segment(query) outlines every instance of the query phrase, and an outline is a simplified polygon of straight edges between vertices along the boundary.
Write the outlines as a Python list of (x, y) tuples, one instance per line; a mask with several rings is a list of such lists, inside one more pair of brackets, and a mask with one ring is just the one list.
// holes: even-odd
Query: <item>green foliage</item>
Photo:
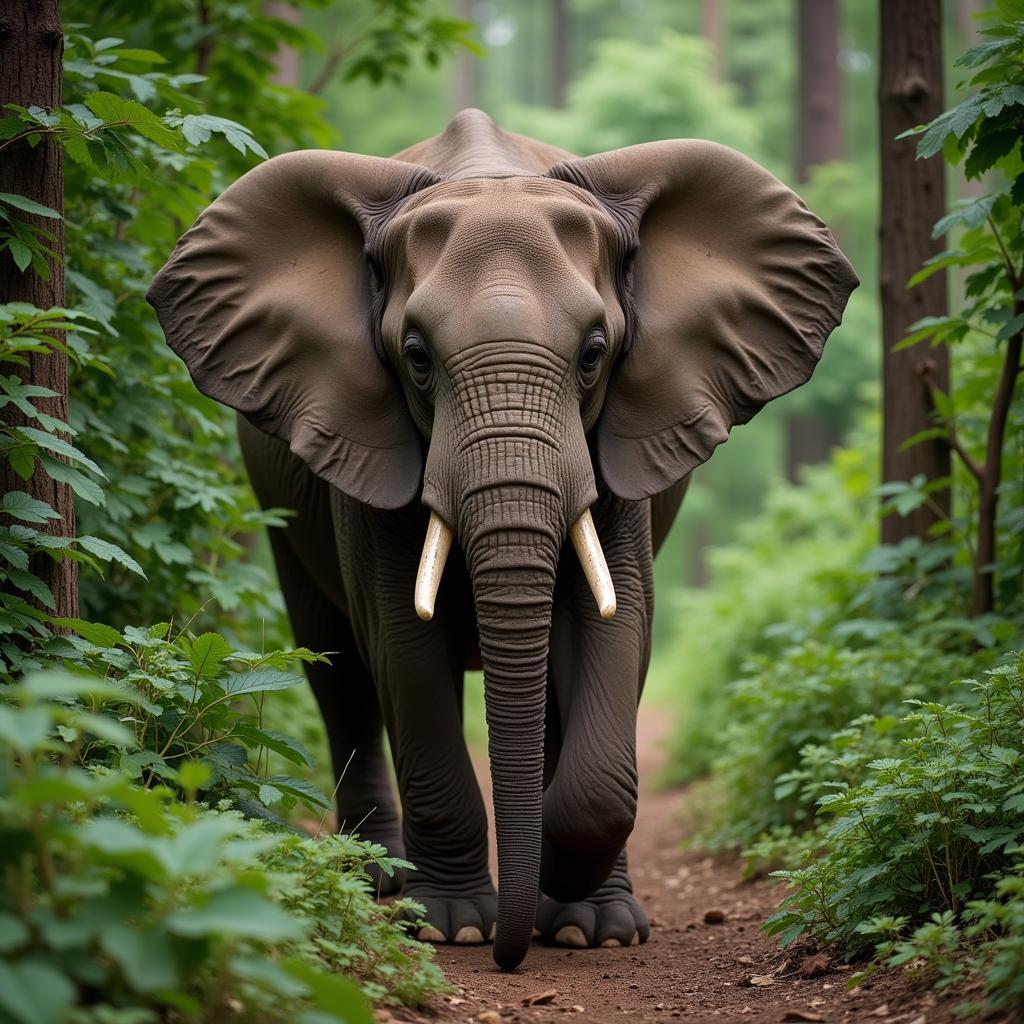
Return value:
[(735, 88), (710, 76), (711, 55), (708, 42), (666, 30), (654, 45), (610, 38), (599, 43), (592, 63), (571, 86), (568, 105), (562, 110), (510, 106), (502, 124), (583, 156), (637, 143), (688, 136), (711, 139), (738, 148), (755, 159), (759, 156), (760, 129), (754, 116), (739, 107)]
[[(401, 863), (387, 858), (383, 849), (342, 835), (310, 840), (194, 802), (198, 790), (209, 790), (218, 762), (178, 759), (172, 787), (138, 785), (130, 773), (102, 765), (111, 750), (130, 748), (146, 726), (147, 683), (114, 673), (104, 678), (53, 670), (29, 674), (7, 689), (0, 711), (0, 873), (0, 1018), (20, 1023), (179, 1020), (199, 1022), (230, 1014), (263, 1021), (372, 1021), (367, 1000), (418, 1003), (445, 986), (428, 947), (409, 939), (398, 918), (415, 904), (376, 905), (367, 868), (391, 872)], [(218, 667), (231, 656), (223, 641), (200, 637), (181, 640), (180, 657), (199, 679), (217, 677), (230, 688), (251, 691), (253, 683)], [(133, 658), (165, 656), (157, 630), (130, 630)], [(81, 625), (82, 633), (110, 643), (105, 627)], [(117, 647), (107, 647), (104, 652), (116, 661)]]
[[(62, 336), (95, 334), (90, 317), (80, 311), (58, 308), (44, 311), (24, 302), (0, 305), (0, 400), (0, 409), (18, 410), (17, 426), (0, 420), (0, 456), (26, 485), (38, 471), (68, 484), (78, 499), (96, 505), (103, 505), (105, 474), (99, 465), (68, 439), (77, 433), (61, 420), (41, 410), (40, 402), (57, 396), (54, 390), (22, 380), (31, 354), (72, 353)], [(47, 532), (46, 526), (60, 517), (50, 505), (22, 490), (12, 490), (0, 497), (0, 512), (5, 516), (0, 528), (0, 584), (0, 674), (21, 655), (11, 639), (47, 634), (44, 618), (28, 599), (52, 611), (55, 607), (54, 594), (39, 573), (39, 559), (72, 559), (101, 572), (101, 562), (127, 574), (146, 579), (140, 564), (117, 545), (93, 535), (73, 537)], [(29, 202), (17, 207), (32, 212)]]
[(209, 802), (227, 800), (247, 814), (278, 821), (298, 803), (320, 816), (330, 805), (329, 798), (306, 780), (283, 773), (267, 774), (265, 770), (270, 752), (292, 767), (313, 768), (313, 760), (305, 745), (264, 722), (263, 704), (266, 694), (304, 684), (303, 677), (288, 669), (326, 658), (302, 648), (259, 654), (236, 650), (223, 636), (210, 632), (195, 635), (183, 631), (174, 636), (167, 622), (146, 629), (130, 626), (120, 632), (102, 624), (60, 618), (54, 623), (79, 635), (56, 638), (20, 658), (14, 666), (17, 672), (30, 671), (59, 656), (63, 665), (100, 674), (114, 687), (104, 705), (128, 730), (129, 741), (89, 741), (77, 754), (84, 762), (114, 768), (150, 787), (157, 781), (182, 789), (181, 771), (192, 762), (203, 781), (191, 786)]
[(942, 986), (959, 982), (964, 968), (955, 956), (962, 947), (973, 948), (974, 965), (986, 971), (995, 1006), (1021, 1005), (1022, 990), (1013, 971), (1024, 947), (1024, 908), (1018, 859), (1024, 831), (1024, 779), (1020, 771), (1024, 745), (1024, 656), (1018, 654), (986, 673), (980, 681), (968, 680), (954, 688), (962, 703), (908, 701), (916, 710), (906, 717), (908, 731), (886, 756), (875, 756), (864, 765), (860, 780), (851, 784), (836, 776), (816, 802), (833, 821), (823, 840), (825, 854), (798, 869), (778, 873), (795, 887), (765, 928), (788, 942), (807, 934), (820, 943), (837, 943), (850, 954), (873, 946), (877, 962), (897, 966), (919, 958), (929, 962)]
[[(927, 158), (942, 152), (949, 165), (961, 166), (967, 178), (981, 180), (986, 193), (960, 203), (934, 226), (934, 237), (953, 233), (957, 244), (928, 261), (911, 281), (912, 285), (954, 268), (964, 273), (962, 307), (949, 315), (931, 315), (912, 325), (898, 349), (928, 343), (963, 349), (966, 374), (954, 373), (954, 391), (947, 395), (926, 377), (935, 409), (936, 426), (907, 441), (907, 445), (937, 437), (945, 439), (958, 459), (958, 484), (977, 505), (973, 539), (966, 517), (944, 521), (939, 528), (958, 538), (975, 577), (975, 613), (1012, 605), (1021, 598), (1021, 479), (1013, 471), (1020, 461), (1020, 438), (1024, 436), (1024, 406), (1014, 385), (1020, 371), (1024, 333), (1024, 161), (1020, 141), (1024, 134), (1024, 5), (1018, 0), (998, 0), (986, 15), (989, 27), (980, 30), (987, 41), (968, 50), (956, 63), (974, 73), (963, 86), (972, 90), (962, 101), (930, 122), (905, 134), (920, 134), (918, 157)], [(996, 553), (1010, 548), (1011, 557), (999, 559)]]

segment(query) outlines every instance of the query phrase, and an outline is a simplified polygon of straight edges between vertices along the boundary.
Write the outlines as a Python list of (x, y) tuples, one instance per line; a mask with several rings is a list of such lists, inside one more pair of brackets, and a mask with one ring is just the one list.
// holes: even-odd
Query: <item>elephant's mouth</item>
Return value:
[[(436, 512), (432, 511), (430, 517), (416, 579), (414, 594), (414, 604), (417, 615), (425, 622), (433, 617), (436, 598), (454, 535), (452, 530)], [(611, 619), (616, 613), (616, 597), (611, 577), (590, 510), (586, 509), (572, 526), (570, 536), (574, 547), (602, 618)]]

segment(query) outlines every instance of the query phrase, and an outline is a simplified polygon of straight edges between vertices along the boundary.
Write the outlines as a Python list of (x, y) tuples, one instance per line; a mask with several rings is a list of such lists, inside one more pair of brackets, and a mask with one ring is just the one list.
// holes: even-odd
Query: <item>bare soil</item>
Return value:
[[(785, 892), (767, 881), (743, 882), (738, 864), (684, 850), (687, 792), (659, 790), (652, 784), (662, 757), (660, 743), (669, 725), (661, 708), (641, 711), (638, 740), (642, 792), (636, 829), (628, 847), (635, 890), (651, 917), (652, 935), (646, 945), (619, 949), (571, 950), (534, 944), (524, 965), (511, 975), (497, 971), (489, 947), (439, 947), (437, 962), (459, 993), (436, 1000), (427, 1011), (380, 1013), (381, 1020), (428, 1021), (432, 1024), (520, 1024), (563, 1021), (590, 1024), (625, 1021), (653, 1022), (679, 1019), (722, 1022), (824, 1021), (875, 1024), (948, 1024), (959, 1019), (951, 1011), (963, 998), (938, 997), (920, 978), (887, 971), (850, 990), (849, 978), (855, 971), (822, 955), (810, 960), (812, 951), (783, 952), (759, 930)], [(490, 794), (485, 765), (478, 772), (485, 795)]]

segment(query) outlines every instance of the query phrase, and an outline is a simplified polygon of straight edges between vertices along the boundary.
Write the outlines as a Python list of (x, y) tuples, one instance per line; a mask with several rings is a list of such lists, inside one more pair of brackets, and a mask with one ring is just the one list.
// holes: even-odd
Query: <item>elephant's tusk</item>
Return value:
[(453, 536), (453, 532), (436, 512), (432, 511), (430, 517), (416, 580), (414, 596), (415, 610), (420, 619), (427, 621), (433, 617), (436, 597), (443, 572), (450, 549)]
[(601, 617), (610, 620), (616, 612), (616, 597), (610, 573), (601, 546), (589, 508), (579, 518), (571, 530), (572, 541), (583, 568), (584, 574), (595, 598)]

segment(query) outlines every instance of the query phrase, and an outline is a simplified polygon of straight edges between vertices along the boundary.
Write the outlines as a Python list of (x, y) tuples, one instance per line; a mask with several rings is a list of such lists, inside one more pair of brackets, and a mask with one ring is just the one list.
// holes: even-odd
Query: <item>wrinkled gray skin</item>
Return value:
[[(200, 388), (237, 408), (245, 462), (261, 505), (294, 508), (299, 514), (270, 538), (296, 641), (315, 650), (337, 651), (330, 665), (311, 666), (309, 676), (327, 727), (335, 771), (346, 771), (338, 793), (339, 821), (416, 864), (417, 872), (381, 884), (423, 902), (435, 941), (484, 942), (496, 933), (494, 959), (509, 970), (524, 958), (535, 925), (547, 940), (594, 946), (642, 943), (650, 931), (627, 874), (625, 847), (637, 811), (636, 712), (650, 653), (653, 558), (682, 500), (689, 470), (767, 399), (805, 380), (855, 281), (824, 228), (801, 207), (777, 216), (806, 218), (823, 261), (822, 280), (780, 290), (828, 293), (807, 332), (785, 325), (809, 350), (796, 371), (786, 350), (736, 361), (714, 340), (696, 364), (719, 394), (731, 395), (728, 374), (744, 376), (724, 426), (703, 406), (660, 434), (644, 420), (656, 414), (617, 393), (619, 426), (594, 440), (618, 362), (643, 368), (641, 348), (656, 352), (666, 302), (640, 300), (637, 353), (628, 352), (631, 286), (625, 263), (641, 214), (590, 184), (587, 167), (552, 178), (544, 172), (570, 155), (498, 130), (484, 114), (467, 110), (442, 135), (381, 164), (388, 171), (405, 162), (429, 170), (371, 231), (363, 206), (359, 215), (373, 265), (371, 314), (378, 352), (401, 389), (388, 423), (409, 417), (418, 434), (405, 479), (392, 486), (369, 445), (359, 480), (344, 473), (356, 458), (320, 458), (279, 408), (272, 418), (256, 400), (269, 390), (257, 345), (246, 384), (227, 343), (195, 342), (200, 325), (246, 303), (248, 284), (202, 309), (203, 290), (228, 258), (215, 247), (232, 222), (212, 211), (186, 239), (150, 293), (172, 345), (184, 356)], [(463, 672), (483, 664), (499, 860), (500, 898), (489, 875), (485, 812), (461, 730)], [(617, 614), (603, 622), (567, 538), (571, 523), (591, 507), (617, 594)], [(430, 509), (452, 526), (456, 536), (431, 621), (420, 621), (413, 612), (414, 581)], [(725, 258), (697, 294), (717, 292), (725, 332), (747, 307)], [(672, 295), (705, 271), (716, 256), (703, 235), (678, 266)], [(684, 388), (655, 367), (643, 388), (655, 410), (663, 393)], [(393, 802), (382, 744), (382, 725), (391, 741), (403, 814)], [(796, 204), (789, 192), (758, 168), (773, 203)], [(745, 226), (734, 231), (733, 249), (761, 245)], [(640, 227), (640, 251), (658, 252), (659, 236)], [(771, 299), (756, 326), (782, 319)], [(709, 309), (687, 332), (697, 334), (719, 314)], [(711, 210), (708, 233), (734, 203), (723, 199), (723, 210)], [(643, 270), (642, 286), (662, 273), (660, 265)], [(369, 333), (360, 360), (375, 361)], [(254, 206), (272, 220), (274, 201)], [(701, 201), (681, 221), (700, 219)], [(803, 272), (804, 254), (786, 255)]]

